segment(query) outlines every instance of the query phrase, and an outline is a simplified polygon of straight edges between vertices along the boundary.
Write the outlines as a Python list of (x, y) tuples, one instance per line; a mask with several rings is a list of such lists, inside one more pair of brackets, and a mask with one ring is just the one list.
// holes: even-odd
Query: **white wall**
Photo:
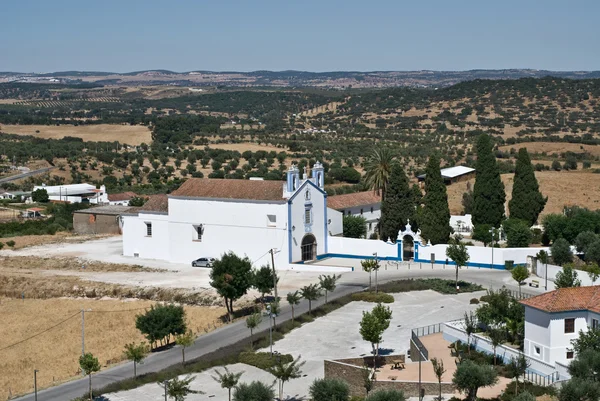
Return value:
[[(571, 350), (572, 346), (571, 341), (578, 338), (580, 330), (587, 331), (588, 311), (579, 311), (575, 312), (571, 312), (555, 313), (551, 314), (550, 329), (550, 363), (558, 362), (565, 364), (569, 364), (571, 360), (567, 359), (566, 356), (567, 349)], [(564, 318), (575, 318), (575, 328), (574, 333), (564, 333)]]
[(378, 259), (389, 259), (398, 260), (401, 254), (401, 248), (399, 244), (393, 244), (378, 240), (359, 239), (339, 237), (329, 237), (329, 255), (335, 257), (352, 257), (364, 259), (373, 257), (373, 253), (377, 252)]
[[(525, 329), (524, 350), (524, 354), (530, 356), (540, 359), (546, 362), (550, 363), (550, 316), (549, 314), (530, 307), (525, 306)], [(540, 353), (536, 353), (535, 347), (539, 347)]]
[[(168, 216), (165, 214), (139, 213), (139, 216), (131, 216), (123, 215), (123, 254), (126, 256), (135, 256), (136, 253), (141, 258), (151, 259), (170, 260), (169, 243), (169, 231)], [(146, 222), (152, 223), (152, 236), (147, 236), (147, 229)]]
[(328, 225), (329, 236), (330, 235), (334, 236), (343, 234), (343, 217), (342, 213), (331, 208), (327, 208), (327, 214), (328, 220), (332, 220)]
[[(589, 286), (596, 285), (600, 284), (600, 279), (593, 283), (586, 271), (576, 270), (578, 278), (581, 282), (582, 286)], [(555, 279), (558, 272), (562, 271), (562, 267), (550, 264), (548, 264), (547, 267), (548, 277), (547, 277), (549, 281), (554, 282)], [(538, 261), (537, 260), (536, 267), (536, 275), (542, 279), (546, 279), (546, 265)], [(542, 282), (539, 284), (543, 284), (543, 280)]]

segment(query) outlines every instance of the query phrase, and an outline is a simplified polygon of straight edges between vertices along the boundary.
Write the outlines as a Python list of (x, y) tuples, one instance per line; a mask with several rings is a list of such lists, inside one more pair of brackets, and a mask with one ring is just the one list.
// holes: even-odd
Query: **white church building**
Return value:
[(256, 265), (270, 262), (269, 249), (277, 248), (276, 263), (291, 263), (316, 260), (319, 255), (329, 254), (328, 243), (329, 239), (342, 233), (342, 214), (327, 207), (327, 195), (324, 190), (324, 171), (321, 163), (315, 163), (310, 179), (304, 171), (303, 177), (294, 165), (288, 170), (286, 182), (257, 180), (189, 179), (178, 189), (167, 196), (156, 197), (133, 213), (123, 215), (123, 255), (128, 256), (162, 260), (181, 263), (188, 263), (201, 257), (218, 258), (225, 252), (232, 251), (241, 256), (246, 255)]

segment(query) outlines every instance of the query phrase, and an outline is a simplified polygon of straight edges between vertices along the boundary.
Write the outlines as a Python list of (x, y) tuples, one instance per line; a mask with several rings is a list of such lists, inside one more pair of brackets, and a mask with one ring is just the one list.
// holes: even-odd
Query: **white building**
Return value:
[(105, 186), (103, 184), (99, 189), (94, 185), (92, 185), (86, 183), (76, 184), (52, 186), (34, 186), (33, 191), (40, 189), (45, 189), (47, 192), (51, 201), (60, 201), (72, 203), (108, 204), (109, 201)]
[(327, 208), (327, 196), (323, 189), (324, 183), (324, 172), (321, 163), (316, 163), (310, 179), (305, 172), (302, 178), (294, 165), (287, 173), (287, 182), (275, 181), (207, 179), (189, 179), (178, 189), (167, 196), (154, 198), (149, 201), (134, 214), (123, 215), (123, 253), (127, 256), (165, 260), (173, 262), (188, 263), (200, 257), (218, 257), (229, 251), (248, 256), (254, 264), (270, 263), (269, 249), (275, 248), (280, 251), (275, 255), (277, 264), (316, 260), (318, 256), (328, 254), (328, 233), (341, 231), (341, 213)]
[(450, 215), (450, 225), (455, 233), (464, 234), (471, 234), (474, 227), (472, 221), (472, 215), (468, 214), (463, 215)]
[(568, 365), (575, 356), (572, 346), (571, 341), (577, 339), (580, 331), (586, 331), (590, 328), (600, 328), (600, 286), (591, 286), (587, 287), (563, 288), (521, 301), (525, 308), (525, 330), (524, 351), (525, 355), (541, 360), (552, 365), (557, 364)]
[(366, 219), (367, 227), (367, 238), (377, 231), (377, 226), (381, 217), (381, 197), (372, 191), (366, 191), (348, 194), (336, 195), (328, 196), (328, 206), (342, 213), (342, 216), (352, 215), (355, 216), (361, 216)]
[(108, 194), (108, 203), (109, 205), (120, 206), (128, 206), (131, 199), (137, 196), (134, 192), (133, 192), (127, 191), (129, 192), (125, 192), (113, 194)]

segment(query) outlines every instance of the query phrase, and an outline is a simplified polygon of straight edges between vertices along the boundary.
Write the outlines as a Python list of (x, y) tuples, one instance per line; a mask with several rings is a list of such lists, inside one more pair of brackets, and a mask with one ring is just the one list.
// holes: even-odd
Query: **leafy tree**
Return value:
[(316, 300), (321, 296), (321, 292), (319, 286), (316, 284), (311, 284), (303, 287), (300, 290), (302, 297), (308, 300), (309, 302), (309, 314), (312, 314), (312, 301)]
[(443, 376), (446, 371), (443, 361), (443, 360), (435, 358), (431, 358), (432, 367), (435, 375), (438, 380), (439, 386), (439, 400), (441, 401), (442, 399), (442, 382)]
[(561, 165), (559, 161), (557, 160), (553, 160), (552, 165), (551, 163), (551, 168), (555, 171), (560, 171), (561, 169)]
[(483, 242), (485, 247), (492, 243), (492, 238), (493, 240), (492, 234), (490, 231), (492, 227), (488, 224), (480, 224), (474, 226), (472, 238), (475, 240)]
[(446, 186), (442, 178), (440, 168), (440, 160), (438, 155), (434, 154), (429, 159), (426, 171), (425, 184), (425, 195), (423, 201), (423, 209), (419, 220), (421, 231), (421, 236), (432, 244), (448, 243), (450, 235), (450, 216)]
[(143, 342), (139, 344), (131, 343), (125, 345), (125, 349), (124, 354), (127, 359), (133, 362), (134, 368), (134, 378), (137, 377), (137, 364), (141, 364), (147, 355), (149, 350), (147, 345)]
[(463, 207), (463, 214), (472, 214), (473, 204), (474, 200), (473, 196), (473, 192), (474, 191), (470, 190), (463, 193), (461, 203)]
[(343, 236), (349, 238), (366, 238), (367, 232), (367, 223), (366, 219), (362, 216), (345, 215), (343, 218)]
[(408, 219), (414, 220), (415, 205), (414, 200), (414, 194), (410, 191), (408, 179), (403, 169), (399, 163), (394, 163), (391, 170), (385, 199), (381, 203), (381, 217), (379, 222), (382, 240), (386, 241), (389, 237), (394, 243), (396, 241), (399, 231), (403, 230), (407, 223)]
[(592, 282), (592, 285), (595, 285), (595, 281), (597, 281), (600, 276), (600, 267), (598, 264), (594, 263), (587, 266), (586, 271), (587, 272), (589, 277)]
[(585, 260), (588, 262), (597, 263), (595, 264), (600, 263), (600, 239), (595, 241), (588, 245), (585, 249)]
[(554, 283), (556, 288), (561, 288), (580, 287), (582, 282), (578, 279), (578, 272), (570, 266), (564, 266), (562, 270), (556, 274)]
[(447, 257), (454, 261), (456, 270), (456, 289), (458, 293), (459, 288), (458, 281), (458, 272), (460, 268), (468, 263), (469, 259), (469, 254), (466, 247), (463, 243), (452, 243), (447, 247), (446, 252)]
[(321, 275), (319, 276), (320, 286), (325, 292), (325, 303), (327, 303), (327, 296), (328, 292), (332, 292), (335, 290), (337, 282), (341, 277), (341, 275), (337, 275), (333, 274), (334, 275)]
[(514, 378), (516, 382), (515, 385), (515, 395), (518, 394), (519, 377), (524, 376), (526, 372), (530, 365), (529, 361), (524, 354), (520, 353), (517, 358), (512, 358), (510, 362), (507, 366), (508, 374), (509, 372), (510, 377)]
[[(370, 259), (366, 259), (361, 261), (361, 265), (364, 271), (368, 272), (369, 274), (369, 291), (371, 291), (371, 285), (372, 281), (371, 279), (371, 275), (373, 271), (378, 271), (380, 267), (380, 265), (378, 261), (374, 258)], [(378, 287), (376, 282), (376, 288)]]
[(254, 313), (246, 318), (246, 324), (247, 328), (249, 328), (251, 332), (251, 347), (253, 350), (253, 330), (257, 327), (259, 326), (262, 321), (262, 316), (261, 314), (257, 312), (258, 313)]
[(600, 384), (597, 382), (577, 378), (573, 378), (562, 385), (558, 397), (559, 401), (596, 401), (600, 400)]
[(134, 207), (140, 207), (144, 205), (148, 198), (146, 198), (138, 196), (134, 196), (129, 200), (128, 205)]
[(180, 379), (176, 377), (165, 382), (158, 384), (165, 389), (166, 387), (166, 392), (169, 398), (172, 398), (176, 401), (184, 401), (187, 396), (191, 394), (203, 394), (203, 392), (195, 390), (192, 390), (190, 385), (194, 378), (190, 374), (184, 378)]
[(288, 363), (283, 362), (281, 358), (277, 358), (273, 366), (268, 369), (268, 372), (272, 374), (279, 382), (279, 399), (282, 400), (283, 398), (283, 391), (285, 382), (298, 378), (302, 376), (301, 368), (305, 363), (305, 361), (300, 362), (300, 355), (296, 359)]
[(365, 389), (367, 397), (373, 388), (375, 383), (375, 374), (368, 367), (364, 366), (362, 369), (363, 381), (363, 386)]
[(526, 222), (528, 226), (535, 224), (539, 215), (544, 208), (548, 198), (544, 198), (539, 189), (539, 185), (534, 172), (529, 155), (526, 148), (520, 148), (517, 159), (512, 193), (512, 197), (508, 204), (510, 217), (512, 219), (520, 219)]
[(295, 316), (294, 312), (295, 306), (299, 304), (302, 298), (301, 293), (297, 290), (292, 293), (288, 293), (287, 296), (287, 301), (290, 306), (291, 306), (292, 314), (292, 325), (294, 324)]
[(467, 335), (467, 344), (468, 352), (470, 355), (471, 351), (471, 347), (470, 343), (472, 334), (476, 333), (477, 327), (477, 320), (475, 315), (474, 315), (472, 311), (468, 312), (470, 313), (465, 312), (464, 319), (464, 325), (463, 325), (465, 332)]
[[(381, 145), (374, 149), (365, 163), (365, 172), (366, 170), (365, 180), (366, 186), (381, 196), (382, 202), (386, 198), (388, 183), (391, 173), (392, 166), (396, 157), (389, 146)], [(381, 224), (379, 227), (381, 236)]]
[(364, 400), (367, 401), (405, 401), (406, 397), (402, 391), (394, 389), (382, 389), (373, 393)]
[(533, 236), (529, 226), (525, 221), (516, 219), (511, 218), (504, 221), (503, 224), (504, 230), (507, 236), (507, 247), (528, 247), (532, 240)]
[(572, 262), (573, 258), (573, 254), (569, 244), (566, 239), (561, 238), (556, 239), (551, 247), (551, 251), (552, 259), (556, 264), (561, 265)]
[(587, 253), (587, 249), (589, 245), (593, 243), (598, 241), (598, 236), (592, 231), (583, 231), (578, 234), (574, 241), (573, 245), (575, 245), (577, 252), (583, 253)]
[(492, 345), (494, 357), (494, 365), (496, 365), (497, 358), (497, 354), (496, 352), (497, 346), (501, 344), (505, 339), (505, 333), (502, 329), (494, 327), (495, 328), (491, 328), (488, 332), (489, 337)]
[(146, 337), (152, 348), (158, 340), (162, 344), (170, 342), (171, 336), (176, 336), (185, 333), (187, 329), (185, 321), (185, 312), (182, 306), (171, 305), (159, 305), (153, 306), (143, 314), (136, 316), (136, 328)]
[(468, 401), (477, 401), (477, 392), (480, 387), (487, 387), (492, 386), (497, 383), (498, 380), (496, 371), (493, 366), (485, 365), (479, 365), (472, 361), (468, 360), (465, 360), (458, 365), (453, 377), (453, 381), (458, 391), (466, 394)]
[(309, 389), (310, 398), (314, 401), (321, 401), (348, 400), (350, 395), (350, 390), (348, 384), (344, 381), (337, 379), (323, 378), (325, 379), (318, 379), (314, 380)]
[(505, 202), (506, 197), (504, 185), (501, 180), (499, 169), (493, 151), (493, 147), (491, 139), (487, 134), (481, 134), (478, 138), (476, 146), (477, 155), (476, 172), (476, 178), (473, 190), (473, 210), (472, 217), (474, 225), (484, 224), (488, 224), (494, 227), (499, 227), (504, 218)]
[(191, 328), (184, 333), (181, 334), (176, 337), (176, 344), (180, 345), (181, 346), (182, 356), (182, 363), (185, 364), (185, 348), (189, 347), (194, 344), (195, 338), (195, 336)]
[(530, 393), (526, 391), (518, 395), (513, 398), (513, 401), (536, 401), (536, 397)]
[(233, 309), (233, 302), (245, 295), (252, 285), (252, 263), (248, 257), (241, 258), (232, 252), (222, 254), (222, 257), (214, 262), (210, 273), (211, 285), (224, 298), (230, 322), (232, 321)]
[(81, 369), (83, 373), (89, 377), (89, 391), (90, 401), (92, 401), (93, 397), (92, 392), (92, 374), (99, 371), (101, 367), (97, 357), (96, 357), (91, 353), (86, 353), (79, 357), (79, 364)]
[(382, 304), (378, 304), (371, 312), (364, 311), (362, 319), (360, 323), (360, 329), (359, 331), (363, 339), (371, 343), (373, 350), (373, 358), (374, 366), (376, 366), (376, 361), (378, 354), (379, 345), (382, 341), (383, 334), (390, 324), (392, 313), (389, 307), (383, 306)]
[(32, 193), (31, 197), (33, 202), (43, 203), (47, 203), (49, 200), (49, 196), (47, 190), (43, 188), (41, 188), (32, 192)]
[(231, 401), (231, 393), (233, 388), (238, 385), (239, 379), (243, 375), (243, 371), (238, 373), (230, 372), (226, 365), (223, 373), (218, 370), (215, 370), (216, 376), (210, 376), (222, 386), (220, 387), (228, 389), (228, 397), (229, 401)]
[(516, 267), (511, 270), (511, 275), (513, 279), (514, 280), (518, 283), (519, 289), (519, 295), (521, 298), (521, 287), (530, 274), (527, 268), (527, 266), (523, 265), (521, 265)]
[(579, 335), (577, 339), (571, 340), (573, 347), (574, 352), (578, 355), (582, 353), (588, 349), (596, 350), (600, 350), (600, 328), (590, 328), (586, 331), (580, 330)]
[(253, 286), (257, 291), (261, 293), (261, 299), (264, 299), (265, 293), (271, 293), (274, 289), (276, 282), (279, 282), (279, 278), (273, 270), (269, 265), (265, 265), (258, 269), (253, 272)]

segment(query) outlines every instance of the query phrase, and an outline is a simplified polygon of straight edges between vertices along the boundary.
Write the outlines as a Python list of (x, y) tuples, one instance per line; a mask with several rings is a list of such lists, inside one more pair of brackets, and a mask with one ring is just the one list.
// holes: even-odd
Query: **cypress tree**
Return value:
[(425, 195), (423, 199), (423, 209), (420, 218), (421, 235), (426, 241), (430, 241), (433, 244), (448, 243), (450, 235), (450, 215), (446, 187), (442, 178), (440, 167), (439, 155), (435, 154), (430, 157), (426, 170), (425, 185)]
[(494, 227), (499, 227), (505, 215), (505, 200), (506, 198), (504, 185), (501, 180), (499, 169), (493, 151), (491, 139), (486, 133), (479, 136), (476, 147), (477, 151), (476, 176), (473, 192), (472, 219), (475, 225), (484, 224), (488, 224)]
[(403, 169), (398, 163), (394, 163), (391, 170), (387, 188), (386, 197), (382, 200), (380, 225), (382, 234), (381, 239), (385, 241), (389, 238), (395, 242), (399, 231), (405, 228), (408, 219), (412, 219), (414, 215), (414, 194), (410, 191), (408, 179)]
[(510, 218), (514, 218), (524, 220), (531, 226), (537, 221), (539, 215), (544, 208), (547, 201), (543, 196), (539, 189), (539, 185), (534, 172), (529, 155), (525, 148), (520, 148), (517, 160), (511, 199), (508, 204), (509, 208)]

